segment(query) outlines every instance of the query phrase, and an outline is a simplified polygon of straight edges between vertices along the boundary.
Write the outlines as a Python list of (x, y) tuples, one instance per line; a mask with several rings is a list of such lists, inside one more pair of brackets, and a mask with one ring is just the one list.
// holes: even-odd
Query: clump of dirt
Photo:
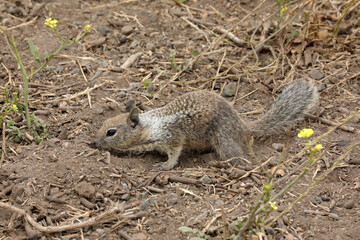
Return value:
[[(359, 24), (356, 10), (360, 3), (305, 1), (288, 6), (282, 18), (279, 7), (272, 1), (184, 1), (95, 1), (60, 1), (1, 1), (0, 6), (0, 27), (7, 36), (14, 36), (22, 59), (28, 69), (37, 64), (32, 57), (26, 41), (30, 39), (39, 47), (42, 59), (45, 51), (52, 52), (58, 48), (57, 36), (43, 23), (47, 17), (58, 19), (58, 32), (68, 38), (76, 37), (89, 23), (91, 32), (52, 60), (49, 67), (34, 76), (29, 85), (31, 112), (49, 124), (49, 137), (39, 144), (16, 144), (4, 135), (2, 141), (9, 150), (1, 161), (0, 178), (0, 239), (52, 238), (60, 239), (187, 239), (193, 235), (181, 233), (177, 228), (186, 226), (206, 232), (214, 239), (224, 239), (229, 225), (244, 218), (262, 190), (266, 175), (258, 169), (254, 170), (227, 162), (218, 162), (213, 153), (187, 152), (181, 156), (179, 166), (170, 171), (163, 172), (152, 167), (167, 158), (154, 152), (136, 155), (98, 150), (92, 144), (94, 134), (106, 119), (126, 111), (126, 104), (133, 99), (143, 112), (161, 106), (186, 92), (205, 89), (225, 96), (235, 107), (246, 121), (253, 121), (266, 111), (283, 87), (296, 79), (305, 78), (317, 84), (321, 97), (319, 111), (294, 128), (289, 135), (255, 140), (254, 151), (270, 172), (281, 157), (282, 149), (288, 147), (287, 159), (301, 150), (305, 143), (295, 135), (303, 127), (315, 129), (314, 137), (319, 136), (330, 128), (329, 123), (339, 123), (349, 115), (359, 110), (360, 89), (359, 72)], [(360, 231), (358, 214), (360, 201), (359, 156), (360, 150), (357, 146), (348, 157), (289, 212), (280, 218), (271, 228), (257, 234), (273, 239), (355, 239)], [(283, 210), (293, 201), (319, 176), (325, 173), (339, 157), (347, 151), (347, 147), (359, 142), (360, 121), (358, 117), (320, 141), (327, 150), (314, 170), (277, 201), (278, 208), (271, 218)], [(0, 91), (21, 92), (21, 72), (5, 41), (1, 37)], [(303, 155), (283, 167), (275, 180), (274, 192), (278, 191), (295, 177), (308, 155)], [(25, 212), (17, 212), (5, 206), (13, 206)], [(35, 228), (36, 223), (48, 229)], [(19, 117), (18, 126), (24, 125)], [(337, 36), (332, 34), (338, 26)]]

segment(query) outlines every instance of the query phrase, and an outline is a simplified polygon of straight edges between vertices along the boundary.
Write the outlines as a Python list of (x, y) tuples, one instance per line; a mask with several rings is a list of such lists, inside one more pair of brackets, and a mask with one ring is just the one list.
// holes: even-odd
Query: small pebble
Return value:
[(325, 75), (323, 73), (316, 69), (312, 69), (309, 73), (308, 72), (309, 76), (315, 80), (319, 80), (323, 78), (324, 78)]
[(149, 205), (149, 202), (147, 201), (143, 201), (140, 206), (140, 208), (143, 212)]
[(130, 200), (131, 197), (130, 194), (126, 193), (127, 194), (123, 194), (121, 198), (122, 200), (126, 201)]
[(153, 43), (149, 42), (147, 43), (146, 44), (146, 49), (149, 50), (154, 51), (155, 49), (155, 45)]
[(135, 233), (137, 234), (133, 234), (131, 238), (131, 240), (146, 240), (147, 238), (145, 234), (141, 233)]
[(265, 230), (266, 232), (267, 233), (273, 236), (275, 236), (275, 232), (273, 228), (270, 227)]
[(273, 147), (276, 151), (281, 152), (283, 149), (284, 145), (280, 143), (273, 143), (272, 145), (272, 149)]
[(186, 47), (186, 43), (182, 41), (175, 41), (172, 43), (175, 49), (182, 49)]
[(124, 98), (126, 95), (127, 94), (123, 91), (121, 91), (116, 95), (120, 98)]
[(127, 25), (121, 28), (121, 33), (125, 35), (128, 35), (132, 33), (133, 31), (133, 26)]
[(321, 83), (317, 85), (317, 88), (318, 92), (321, 92), (326, 89), (326, 84), (322, 83)]
[(174, 198), (169, 200), (168, 199), (167, 204), (168, 206), (172, 206), (176, 204), (177, 202), (178, 204), (178, 198)]
[(354, 206), (355, 205), (355, 201), (352, 199), (348, 200), (346, 203), (345, 201), (344, 207), (347, 209), (352, 209)]
[(95, 197), (97, 200), (101, 200), (104, 199), (104, 195), (102, 193), (98, 192), (96, 192)]
[(133, 49), (138, 46), (139, 42), (135, 40), (130, 44), (129, 48), (130, 47), (132, 49)]
[(106, 26), (99, 26), (96, 28), (99, 33), (105, 37), (110, 33), (113, 31), (108, 27)]
[(109, 64), (107, 62), (103, 61), (98, 61), (98, 63), (101, 67), (105, 68), (109, 66)]
[(224, 97), (233, 97), (235, 94), (237, 90), (237, 86), (236, 83), (232, 82), (231, 82), (227, 84), (224, 88), (222, 95)]
[(75, 186), (75, 191), (77, 194), (86, 198), (91, 198), (95, 196), (95, 191), (96, 193), (95, 187), (90, 184), (91, 183), (86, 182), (82, 181), (84, 182), (81, 182)]
[(65, 68), (61, 65), (57, 65), (56, 69), (55, 67), (55, 72), (57, 73), (61, 73), (64, 69)]
[(211, 184), (212, 183), (212, 179), (207, 175), (204, 175), (201, 179), (202, 183), (205, 184)]
[(289, 225), (289, 219), (285, 214), (284, 216), (283, 214), (282, 219), (285, 225)]

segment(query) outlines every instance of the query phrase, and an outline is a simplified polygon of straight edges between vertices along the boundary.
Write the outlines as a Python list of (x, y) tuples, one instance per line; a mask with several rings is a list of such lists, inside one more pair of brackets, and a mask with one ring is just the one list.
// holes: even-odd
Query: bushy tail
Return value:
[(275, 101), (268, 112), (262, 117), (258, 120), (254, 122), (250, 125), (250, 133), (257, 136), (263, 136), (282, 133), (287, 126), (294, 126), (298, 122), (303, 119), (305, 113), (307, 113), (317, 106), (319, 99), (319, 97), (317, 89), (310, 81), (300, 80), (295, 82), (286, 88), (279, 96)]

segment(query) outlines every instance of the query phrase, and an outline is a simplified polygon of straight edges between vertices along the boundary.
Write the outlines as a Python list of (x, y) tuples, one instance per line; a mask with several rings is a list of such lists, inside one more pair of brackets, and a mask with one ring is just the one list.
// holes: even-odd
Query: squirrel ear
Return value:
[(132, 109), (129, 114), (128, 118), (128, 122), (130, 122), (130, 124), (133, 128), (136, 127), (136, 126), (139, 122), (139, 112), (140, 112), (139, 108), (136, 107)]
[(125, 107), (126, 111), (126, 112), (130, 112), (132, 109), (136, 107), (136, 103), (135, 100), (131, 99), (126, 103), (126, 109)]

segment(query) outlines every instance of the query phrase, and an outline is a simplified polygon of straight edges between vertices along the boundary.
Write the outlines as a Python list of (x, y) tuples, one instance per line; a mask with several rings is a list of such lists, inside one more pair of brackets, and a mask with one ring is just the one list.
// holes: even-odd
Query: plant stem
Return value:
[(22, 71), (23, 77), (23, 92), (24, 100), (25, 112), (27, 123), (27, 128), (30, 129), (31, 127), (31, 121), (29, 112), (28, 99), (28, 86), (29, 78), (26, 72), (26, 70), (22, 62), (17, 49), (13, 35), (12, 37), (9, 41), (13, 48), (15, 53), (16, 59), (19, 64)]

